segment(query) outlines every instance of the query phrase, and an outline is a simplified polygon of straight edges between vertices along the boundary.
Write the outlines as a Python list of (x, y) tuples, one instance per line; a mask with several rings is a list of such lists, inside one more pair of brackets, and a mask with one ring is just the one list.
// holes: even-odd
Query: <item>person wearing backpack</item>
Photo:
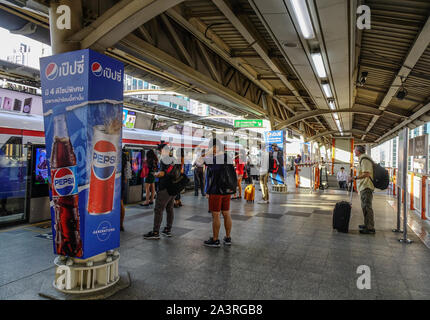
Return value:
[(160, 171), (155, 173), (154, 172), (154, 177), (159, 178), (158, 191), (154, 209), (154, 221), (153, 230), (143, 235), (144, 239), (152, 240), (156, 240), (160, 239), (160, 234), (159, 229), (160, 229), (163, 217), (163, 211), (166, 210), (167, 214), (167, 221), (166, 226), (161, 233), (165, 236), (171, 237), (171, 231), (174, 218), (174, 210), (173, 210), (176, 193), (169, 193), (168, 188), (172, 185), (172, 181), (176, 179), (178, 168), (179, 165), (179, 174), (180, 176), (180, 166), (173, 157), (169, 156), (170, 152), (169, 147), (165, 144), (160, 144), (157, 150), (161, 150), (160, 165)]
[[(358, 175), (354, 177), (357, 182), (357, 189), (360, 194), (361, 205), (364, 217), (364, 225), (359, 225), (360, 233), (363, 234), (375, 234), (374, 223), (374, 213), (372, 208), (373, 194), (375, 187), (372, 181), (374, 176), (374, 165), (373, 161), (369, 156), (365, 154), (365, 146), (359, 145), (355, 147), (354, 153), (359, 159), (359, 163), (357, 173)], [(348, 181), (350, 182), (353, 179), (349, 177)]]
[(155, 196), (155, 178), (154, 174), (158, 168), (158, 158), (153, 150), (149, 150), (147, 153), (146, 158), (143, 165), (141, 177), (145, 179), (145, 185), (146, 201), (141, 205), (146, 207), (153, 204)]
[(199, 192), (199, 188), (200, 188), (202, 196), (205, 196), (205, 185), (204, 181), (205, 171), (205, 166), (204, 162), (205, 154), (205, 150), (203, 149), (202, 151), (198, 150), (197, 154), (196, 152), (196, 157), (193, 163), (194, 173), (194, 184), (195, 196), (198, 196)]
[(233, 160), (228, 158), (227, 154), (224, 149), (224, 145), (219, 139), (213, 139), (210, 143), (209, 147), (210, 151), (208, 153), (209, 158), (205, 161), (207, 165), (206, 194), (209, 200), (209, 210), (212, 214), (213, 220), (212, 226), (213, 236), (206, 241), (204, 241), (204, 245), (210, 247), (220, 247), (219, 232), (221, 223), (220, 220), (220, 214), (222, 213), (224, 220), (224, 224), (226, 235), (223, 240), (224, 245), (231, 246), (231, 238), (232, 220), (230, 214), (230, 204), (231, 194), (236, 193), (237, 177), (235, 169), (233, 165)]

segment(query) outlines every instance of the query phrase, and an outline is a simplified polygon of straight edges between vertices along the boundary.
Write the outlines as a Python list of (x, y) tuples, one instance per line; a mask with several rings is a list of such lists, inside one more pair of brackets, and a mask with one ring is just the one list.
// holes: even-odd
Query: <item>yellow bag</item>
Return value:
[(254, 202), (255, 196), (255, 187), (252, 183), (245, 188), (244, 197), (247, 202)]

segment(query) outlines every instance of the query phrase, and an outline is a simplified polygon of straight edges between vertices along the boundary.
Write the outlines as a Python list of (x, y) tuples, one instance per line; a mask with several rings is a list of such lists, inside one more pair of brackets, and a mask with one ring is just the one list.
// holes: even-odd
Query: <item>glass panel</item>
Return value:
[(21, 144), (22, 140), (20, 137), (12, 137), (0, 147), (0, 224), (10, 222), (24, 220), (26, 217), (25, 213), (27, 177), (27, 147)]

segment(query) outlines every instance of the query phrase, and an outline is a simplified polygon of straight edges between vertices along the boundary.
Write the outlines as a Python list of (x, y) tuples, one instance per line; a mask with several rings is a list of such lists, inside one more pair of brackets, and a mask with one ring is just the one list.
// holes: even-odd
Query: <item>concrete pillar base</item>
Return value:
[(105, 289), (98, 291), (90, 293), (84, 294), (76, 294), (64, 293), (55, 289), (52, 283), (52, 278), (49, 278), (44, 281), (38, 294), (42, 297), (54, 300), (100, 300), (105, 299), (130, 286), (131, 282), (130, 276), (128, 272), (119, 272), (120, 280), (111, 286)]

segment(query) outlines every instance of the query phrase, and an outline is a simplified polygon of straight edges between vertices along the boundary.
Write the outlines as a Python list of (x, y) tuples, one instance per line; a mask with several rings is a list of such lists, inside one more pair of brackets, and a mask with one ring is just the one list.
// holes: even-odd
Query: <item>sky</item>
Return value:
[(0, 43), (3, 43), (0, 47), (0, 59), (7, 60), (8, 56), (14, 55), (14, 48), (18, 53), (21, 42), (29, 46), (30, 46), (30, 52), (28, 55), (28, 61), (27, 65), (32, 68), (39, 69), (39, 58), (42, 57), (42, 51), (44, 51), (43, 56), (51, 55), (51, 50), (50, 46), (46, 45), (34, 40), (24, 36), (20, 35), (12, 34), (6, 29), (0, 27)]

